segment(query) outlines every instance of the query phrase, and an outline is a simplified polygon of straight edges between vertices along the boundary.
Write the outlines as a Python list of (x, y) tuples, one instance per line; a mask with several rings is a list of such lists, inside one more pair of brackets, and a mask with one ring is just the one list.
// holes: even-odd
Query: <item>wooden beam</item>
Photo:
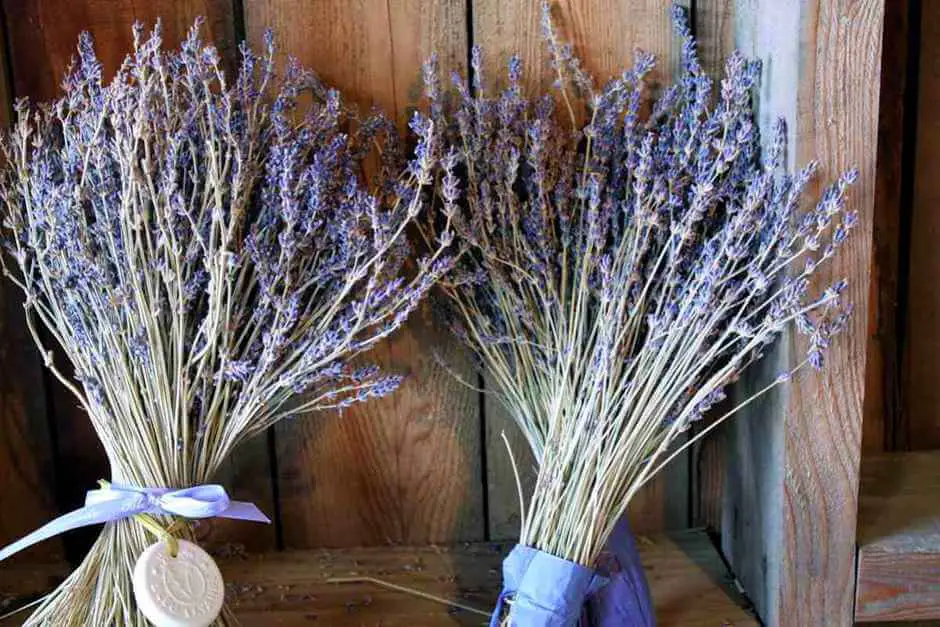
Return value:
[[(494, 603), (500, 587), (499, 569), (502, 558), (512, 546), (488, 543), (441, 547), (398, 547), (340, 550), (293, 551), (231, 557), (219, 562), (226, 580), (226, 600), (243, 626), (250, 627), (289, 627), (318, 624), (340, 627), (379, 625), (386, 627), (477, 625), (486, 622), (484, 617), (368, 583), (333, 584), (326, 581), (333, 577), (373, 577), (489, 611)], [(664, 536), (638, 539), (639, 553), (649, 576), (659, 626), (663, 627), (757, 626), (757, 621), (742, 608), (725, 567), (705, 532), (693, 530)], [(65, 573), (52, 566), (25, 573), (0, 572), (0, 598), (8, 597), (8, 606), (15, 607), (18, 600), (41, 593), (52, 579)], [(5, 627), (17, 624), (11, 620), (0, 624)]]
[[(860, 168), (860, 177), (849, 197), (850, 208), (859, 211), (860, 225), (826, 274), (818, 277), (811, 289), (820, 290), (836, 278), (848, 277), (855, 314), (847, 333), (835, 340), (823, 373), (804, 372), (783, 389), (758, 403), (728, 424), (726, 491), (722, 517), (723, 547), (745, 589), (767, 625), (796, 624), (800, 626), (850, 624), (853, 616), (855, 522), (863, 411), (866, 402), (867, 358), (874, 349), (872, 263), (881, 46), (884, 0), (779, 2), (772, 0), (705, 0), (696, 3), (697, 13), (732, 30), (734, 46), (763, 61), (763, 78), (758, 101), (759, 125), (766, 132), (777, 115), (788, 119), (791, 168), (814, 158), (821, 163), (821, 185), (853, 166)], [(788, 336), (746, 379), (743, 395), (805, 357), (805, 338)]]
[[(833, 180), (840, 172), (856, 166), (861, 174), (848, 199), (849, 209), (858, 211), (861, 224), (836, 258), (829, 275), (817, 277), (815, 290), (843, 276), (851, 283), (846, 297), (856, 306), (850, 325), (828, 353), (828, 366), (822, 374), (808, 373), (793, 383), (786, 406), (785, 425), (782, 557), (773, 611), (767, 622), (779, 621), (802, 626), (848, 624), (852, 621), (855, 574), (853, 539), (856, 527), (859, 464), (868, 357), (871, 349), (873, 234), (884, 0), (818, 0), (800, 3), (800, 81), (782, 88), (798, 89), (797, 160), (803, 162), (816, 158), (821, 162), (823, 179)], [(805, 340), (791, 344), (792, 357), (803, 359)], [(775, 68), (768, 66), (769, 77), (773, 82)], [(765, 21), (765, 28), (775, 28), (773, 22)]]
[(899, 453), (863, 457), (861, 469), (858, 532), (858, 583), (856, 597), (856, 621), (901, 621), (935, 619), (940, 620), (940, 451)]

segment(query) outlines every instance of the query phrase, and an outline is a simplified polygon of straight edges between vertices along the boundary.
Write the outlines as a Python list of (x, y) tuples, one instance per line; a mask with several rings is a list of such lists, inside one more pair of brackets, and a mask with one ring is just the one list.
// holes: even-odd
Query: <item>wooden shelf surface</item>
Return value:
[[(338, 584), (326, 582), (333, 577), (373, 577), (406, 586), (488, 611), (498, 594), (501, 578), (500, 563), (510, 544), (477, 543), (448, 547), (391, 547), (344, 550), (290, 551), (252, 555), (233, 553), (219, 560), (227, 582), (226, 599), (244, 627), (327, 625), (338, 627), (369, 626), (396, 627), (415, 626), (480, 625), (487, 621), (479, 616), (368, 583)], [(660, 627), (757, 626), (757, 621), (743, 609), (730, 576), (706, 533), (696, 530), (637, 540), (651, 586)], [(23, 565), (0, 572), (0, 608), (13, 608), (47, 589), (65, 574), (61, 566)], [(1, 623), (3, 627), (20, 624), (26, 613)]]
[(859, 545), (856, 605), (856, 620), (861, 622), (876, 621), (905, 621), (940, 619), (940, 451), (895, 453), (869, 457), (863, 455), (860, 478), (860, 498), (857, 539)]

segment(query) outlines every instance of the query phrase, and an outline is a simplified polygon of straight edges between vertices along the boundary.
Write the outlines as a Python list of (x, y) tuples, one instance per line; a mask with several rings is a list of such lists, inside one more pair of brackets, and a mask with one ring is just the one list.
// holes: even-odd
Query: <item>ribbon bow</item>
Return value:
[(0, 550), (0, 561), (22, 550), (56, 535), (81, 527), (114, 521), (142, 514), (176, 516), (191, 519), (218, 517), (268, 523), (272, 522), (252, 503), (231, 500), (223, 486), (210, 484), (175, 490), (167, 488), (144, 488), (115, 484), (106, 488), (87, 491), (85, 506), (57, 518), (17, 541)]

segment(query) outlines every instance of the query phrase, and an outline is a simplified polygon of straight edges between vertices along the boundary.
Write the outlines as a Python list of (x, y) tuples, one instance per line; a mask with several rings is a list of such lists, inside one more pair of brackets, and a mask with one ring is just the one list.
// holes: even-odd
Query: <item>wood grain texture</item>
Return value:
[[(4, 546), (39, 526), (56, 514), (54, 495), (55, 481), (52, 463), (53, 448), (48, 426), (45, 383), (39, 358), (25, 325), (22, 306), (22, 294), (13, 284), (0, 276), (0, 434), (0, 475), (3, 479), (2, 501), (17, 506), (0, 508), (0, 546)], [(6, 129), (10, 123), (12, 98), (7, 74), (5, 33), (0, 29), (0, 128)], [(22, 564), (34, 560), (61, 557), (63, 549), (62, 540), (56, 539), (16, 556), (10, 564)]]
[[(15, 96), (40, 101), (58, 97), (60, 83), (74, 54), (80, 32), (87, 31), (94, 37), (96, 50), (108, 79), (132, 48), (132, 23), (139, 21), (149, 28), (158, 20), (162, 21), (165, 47), (176, 46), (198, 16), (204, 17), (203, 39), (215, 43), (229, 64), (234, 60), (234, 18), (230, 0), (73, 0), (69, 2), (3, 0), (3, 7), (10, 39), (12, 76)], [(85, 491), (110, 474), (103, 449), (88, 419), (61, 385), (50, 379), (50, 404), (54, 417), (57, 463), (60, 468), (57, 499), (61, 509), (73, 509), (83, 503)], [(252, 501), (273, 514), (270, 468), (265, 441), (246, 444), (215, 480), (230, 486), (233, 495)], [(274, 548), (275, 528), (214, 521), (201, 526), (204, 540), (211, 543), (243, 543), (257, 549)], [(67, 548), (72, 559), (79, 559), (96, 536), (96, 529), (83, 529), (66, 536)], [(64, 357), (58, 356), (59, 364), (64, 363)]]
[[(660, 87), (668, 79), (678, 62), (679, 55), (669, 15), (669, 4), (658, 0), (558, 0), (550, 3), (556, 27), (564, 39), (570, 42), (587, 70), (593, 74), (596, 86), (633, 65), (634, 49), (639, 48), (657, 55), (657, 69), (649, 76), (652, 88)], [(507, 61), (511, 54), (520, 54), (527, 74), (526, 82), (530, 89), (548, 88), (556, 77), (550, 66), (541, 25), (541, 1), (506, 2), (495, 0), (473, 0), (473, 43), (481, 46), (484, 54), (486, 74), (490, 85), (504, 81)]]
[[(655, 93), (670, 77), (679, 57), (669, 14), (669, 4), (654, 0), (564, 0), (551, 3), (556, 27), (565, 40), (570, 41), (574, 50), (599, 85), (633, 65), (634, 49), (640, 48), (657, 55), (657, 67), (650, 77), (651, 92)], [(481, 46), (484, 57), (484, 89), (491, 90), (505, 83), (506, 66), (509, 55), (518, 54), (523, 59), (526, 83), (530, 96), (549, 88), (554, 80), (541, 28), (541, 3), (536, 1), (508, 2), (500, 0), (473, 0), (473, 43)], [(497, 403), (488, 400), (486, 408), (486, 446), (488, 505), (488, 526), (493, 540), (518, 537), (519, 513), (517, 489), (501, 434), (505, 430), (520, 464), (526, 472), (528, 495), (533, 484), (532, 461), (524, 439)], [(642, 532), (687, 527), (689, 522), (689, 456), (684, 454), (645, 488), (630, 505), (629, 515), (634, 531)]]
[[(414, 626), (481, 625), (485, 618), (366, 583), (332, 584), (325, 581), (332, 577), (374, 577), (489, 611), (499, 591), (498, 566), (511, 546), (490, 543), (440, 547), (297, 551), (251, 555), (221, 560), (220, 565), (227, 582), (226, 598), (244, 627), (299, 627), (303, 625), (410, 627)], [(691, 531), (639, 539), (638, 550), (649, 577), (658, 623), (662, 627), (736, 627), (755, 626), (759, 623), (742, 609), (727, 571), (705, 532)], [(6, 598), (11, 607), (45, 589), (48, 581), (62, 575), (55, 567), (41, 567), (23, 577), (0, 572), (0, 599)], [(1, 627), (12, 627), (16, 621), (0, 621)]]
[(940, 198), (940, 185), (937, 174), (940, 163), (940, 117), (937, 113), (937, 100), (940, 96), (940, 4), (925, 1), (921, 6), (916, 144), (910, 236), (910, 271), (908, 280), (907, 321), (904, 367), (904, 393), (906, 436), (911, 449), (927, 449), (940, 447), (940, 387), (937, 383), (940, 345), (940, 327), (936, 324), (940, 313), (940, 291), (935, 289), (936, 278), (940, 272), (940, 255), (936, 255), (937, 239), (940, 234), (940, 213), (937, 209)]
[(864, 457), (861, 464), (858, 528), (858, 580), (856, 596), (856, 621), (940, 620), (940, 451), (868, 455)]
[(692, 454), (693, 473), (691, 478), (692, 500), (691, 520), (693, 525), (706, 527), (716, 530), (721, 530), (722, 513), (725, 503), (726, 485), (725, 476), (727, 463), (725, 457), (728, 451), (727, 438), (727, 427), (723, 424), (696, 445)]
[[(859, 227), (837, 256), (829, 275), (816, 278), (816, 290), (842, 276), (851, 283), (846, 296), (857, 308), (849, 326), (828, 353), (828, 367), (819, 376), (809, 372), (795, 380), (788, 399), (785, 428), (784, 566), (781, 575), (777, 617), (803, 625), (847, 624), (852, 620), (855, 574), (853, 537), (856, 527), (859, 465), (868, 358), (871, 351), (872, 290), (873, 238), (880, 89), (881, 49), (885, 0), (848, 1), (805, 2), (802, 24), (797, 158), (803, 162), (815, 157), (821, 162), (823, 176), (831, 180), (847, 168), (858, 167), (860, 175), (847, 204), (860, 215)], [(799, 356), (805, 353), (805, 344), (799, 341), (792, 351)]]
[(387, 398), (361, 405), (353, 411), (308, 416), (278, 427), (277, 433), (282, 522), (286, 547), (337, 547), (394, 543), (418, 544), (483, 538), (484, 527), (480, 470), (480, 435), (475, 392), (469, 394), (435, 361), (435, 350), (465, 371), (470, 369), (465, 357), (445, 343), (442, 334), (417, 314), (399, 338), (376, 349), (369, 357), (387, 369), (407, 375), (402, 387)]
[[(879, 91), (880, 58), (884, 5), (883, 1), (778, 3), (771, 0), (720, 1), (712, 10), (717, 16), (731, 10), (735, 45), (763, 61), (764, 76), (759, 95), (758, 119), (763, 130), (779, 114), (789, 121), (790, 167), (816, 157), (822, 165), (822, 183), (831, 180), (845, 169), (857, 165), (861, 175), (849, 198), (850, 208), (859, 211), (860, 225), (827, 273), (818, 277), (814, 290), (839, 277), (848, 277), (855, 313), (849, 331), (833, 344), (824, 373), (804, 372), (789, 385), (729, 423), (728, 500), (722, 515), (723, 549), (767, 625), (816, 625), (849, 624), (852, 620), (854, 581), (854, 547), (858, 470), (867, 373), (865, 360), (873, 349), (871, 268)], [(780, 369), (803, 359), (806, 347), (802, 337), (788, 337), (748, 377), (750, 389)], [(698, 13), (713, 2), (697, 2)]]
[[(782, 564), (782, 522), (784, 449), (783, 410), (786, 400), (778, 390), (749, 405), (708, 440), (703, 442), (697, 467), (696, 502), (701, 522), (719, 527), (722, 537), (722, 549), (761, 617), (771, 625), (777, 624), (771, 617), (779, 589), (779, 571), (769, 567)], [(752, 58), (760, 58), (765, 64), (765, 74), (758, 93), (758, 116), (761, 129), (767, 129), (777, 115), (783, 115), (791, 121), (790, 134), (791, 146), (795, 140), (796, 88), (798, 81), (798, 17), (783, 3), (722, 0), (696, 3), (697, 32), (704, 38), (703, 63), (715, 75), (721, 76), (725, 57), (736, 47)], [(732, 390), (730, 403), (736, 405), (787, 366), (789, 358), (786, 348), (778, 344), (764, 359), (746, 372), (741, 383)]]
[[(474, 377), (466, 356), (454, 349), (454, 342), (423, 315), (415, 314), (405, 330), (367, 358), (409, 377), (391, 397), (355, 406), (342, 413), (315, 415), (277, 427), (277, 449), (284, 538), (287, 547), (350, 546), (397, 542), (420, 543), (483, 539), (484, 530), (478, 393), (463, 386), (436, 362), (436, 352), (466, 378)], [(361, 108), (380, 106), (403, 126), (421, 96), (420, 67), (426, 57), (436, 51), (443, 72), (463, 69), (467, 51), (464, 2), (457, 0), (432, 1), (326, 0), (314, 3), (291, 1), (245, 3), (245, 23), (249, 41), (258, 42), (266, 28), (274, 28), (278, 43)]]

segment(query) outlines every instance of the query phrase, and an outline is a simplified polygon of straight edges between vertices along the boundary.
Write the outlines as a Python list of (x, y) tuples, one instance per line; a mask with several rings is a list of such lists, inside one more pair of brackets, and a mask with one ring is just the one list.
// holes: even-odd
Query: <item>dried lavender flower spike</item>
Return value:
[(446, 110), (436, 180), (441, 209), (423, 228), (428, 243), (452, 232), (460, 259), (442, 285), (444, 308), (460, 338), (476, 352), (498, 397), (523, 432), (538, 463), (538, 480), (523, 514), (520, 543), (591, 568), (635, 494), (661, 467), (702, 434), (680, 443), (676, 439), (724, 398), (726, 388), (789, 327), (808, 337), (806, 355), (757, 394), (784, 383), (803, 367), (821, 368), (832, 338), (843, 330), (851, 308), (841, 297), (847, 283), (840, 279), (818, 294), (809, 294), (810, 279), (832, 259), (858, 221), (844, 203), (857, 171), (845, 172), (808, 211), (800, 201), (817, 168), (815, 162), (792, 174), (784, 173), (785, 125), (779, 121), (763, 157), (752, 101), (761, 67), (737, 52), (729, 58), (717, 90), (702, 68), (684, 12), (674, 15), (682, 46), (683, 71), (643, 116), (644, 79), (654, 64), (651, 55), (638, 52), (633, 68), (599, 88), (557, 34), (546, 5), (543, 25), (564, 105), (559, 116), (549, 95), (528, 99), (516, 88), (522, 70), (511, 61), (507, 89), (497, 93), (469, 88), (458, 78), (455, 105), (447, 110), (430, 89), (432, 111)]
[[(424, 210), (439, 148), (431, 124), (418, 129), (423, 138), (405, 174), (395, 126), (379, 113), (362, 120), (347, 112), (339, 95), (292, 59), (278, 72), (272, 35), (259, 55), (243, 45), (236, 75), (226, 78), (216, 49), (200, 41), (196, 23), (177, 51), (163, 49), (159, 24), (149, 35), (135, 25), (134, 47), (111, 82), (105, 82), (89, 36), (84, 34), (58, 100), (35, 109), (18, 102), (16, 126), (4, 141), (0, 188), (7, 256), (3, 270), (24, 292), (27, 324), (48, 365), (86, 411), (107, 450), (113, 481), (140, 486), (184, 487), (207, 482), (237, 445), (280, 420), (313, 410), (339, 408), (391, 392), (402, 379), (353, 363), (353, 358), (395, 332), (452, 263), (446, 243), (433, 246), (412, 270), (404, 261), (412, 254), (405, 231)], [(83, 565), (38, 607), (28, 624), (146, 624), (132, 600), (128, 567), (150, 541), (141, 526), (127, 521), (109, 524)], [(363, 161), (376, 142), (383, 144), (377, 183), (372, 190), (362, 181)], [(65, 375), (70, 368), (52, 359), (40, 328), (46, 330), (74, 370), (77, 384)]]

